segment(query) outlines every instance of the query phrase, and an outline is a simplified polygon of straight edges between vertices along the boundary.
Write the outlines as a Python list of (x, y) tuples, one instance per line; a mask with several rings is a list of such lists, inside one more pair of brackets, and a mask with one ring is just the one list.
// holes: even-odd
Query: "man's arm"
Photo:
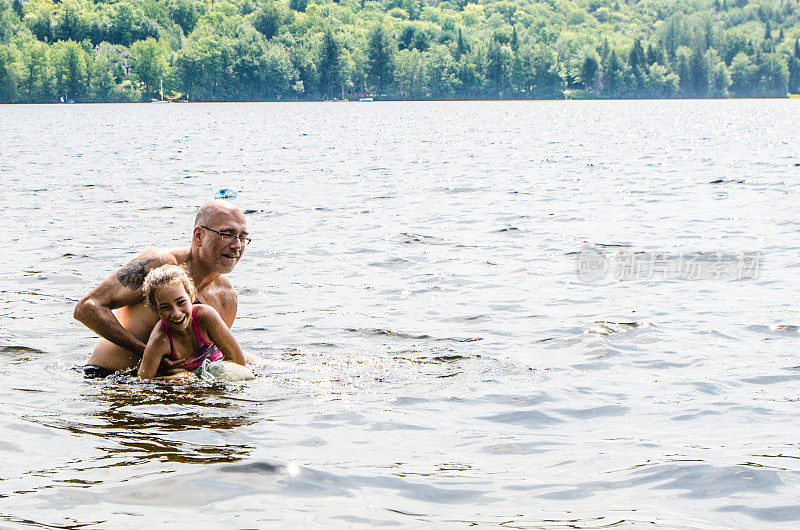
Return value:
[(74, 312), (74, 318), (102, 337), (127, 350), (140, 355), (144, 352), (145, 344), (122, 326), (112, 311), (121, 307), (141, 303), (143, 296), (141, 286), (148, 271), (163, 264), (173, 262), (170, 255), (165, 255), (154, 250), (145, 252), (132, 260), (118, 271), (107, 278), (79, 301)]

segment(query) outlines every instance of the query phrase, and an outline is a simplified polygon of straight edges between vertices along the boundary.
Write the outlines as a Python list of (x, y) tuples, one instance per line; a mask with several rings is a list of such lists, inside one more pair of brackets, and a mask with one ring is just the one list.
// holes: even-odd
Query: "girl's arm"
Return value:
[(199, 322), (201, 330), (205, 332), (206, 336), (214, 343), (223, 355), (225, 359), (241, 365), (245, 364), (244, 354), (230, 330), (217, 312), (213, 307), (205, 305), (195, 305), (195, 313)]
[(142, 379), (151, 379), (155, 378), (162, 359), (165, 356), (170, 352), (169, 340), (162, 328), (159, 322), (152, 331), (144, 352), (137, 374)]

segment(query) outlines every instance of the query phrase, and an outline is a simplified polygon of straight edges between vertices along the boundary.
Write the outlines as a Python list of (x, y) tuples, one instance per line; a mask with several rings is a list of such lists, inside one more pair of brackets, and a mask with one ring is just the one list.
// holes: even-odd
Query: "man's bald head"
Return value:
[(239, 207), (228, 201), (222, 200), (213, 200), (204, 204), (197, 213), (192, 237), (191, 252), (193, 262), (205, 269), (212, 270), (222, 274), (228, 274), (234, 267), (242, 255), (248, 240), (246, 217)]
[(194, 227), (207, 226), (212, 223), (218, 217), (227, 215), (244, 218), (244, 215), (239, 207), (229, 201), (216, 199), (207, 202), (201, 206), (196, 215)]

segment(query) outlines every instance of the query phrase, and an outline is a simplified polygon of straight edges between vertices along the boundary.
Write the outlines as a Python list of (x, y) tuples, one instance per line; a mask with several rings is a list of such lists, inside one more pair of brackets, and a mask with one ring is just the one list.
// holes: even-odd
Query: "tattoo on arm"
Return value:
[(117, 279), (125, 286), (134, 291), (138, 290), (142, 285), (147, 272), (146, 267), (147, 264), (154, 260), (150, 258), (137, 258), (130, 262), (117, 273)]

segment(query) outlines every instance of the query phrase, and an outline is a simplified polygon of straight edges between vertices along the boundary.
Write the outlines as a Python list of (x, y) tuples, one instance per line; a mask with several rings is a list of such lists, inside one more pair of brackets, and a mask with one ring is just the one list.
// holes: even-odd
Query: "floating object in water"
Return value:
[(373, 102), (373, 98), (365, 97), (366, 98), (361, 98), (360, 97), (359, 102)]
[(234, 198), (239, 194), (236, 190), (229, 188), (222, 188), (215, 194), (215, 199), (229, 199)]
[(739, 184), (743, 184), (746, 182), (745, 181), (741, 179), (736, 180), (730, 179), (732, 180), (719, 179), (717, 179), (713, 181), (708, 182), (711, 184), (732, 183)]
[(249, 368), (229, 361), (216, 361), (212, 362), (207, 359), (205, 359), (200, 367), (194, 372), (198, 377), (205, 381), (215, 381), (224, 382), (243, 381), (255, 379), (255, 376)]

